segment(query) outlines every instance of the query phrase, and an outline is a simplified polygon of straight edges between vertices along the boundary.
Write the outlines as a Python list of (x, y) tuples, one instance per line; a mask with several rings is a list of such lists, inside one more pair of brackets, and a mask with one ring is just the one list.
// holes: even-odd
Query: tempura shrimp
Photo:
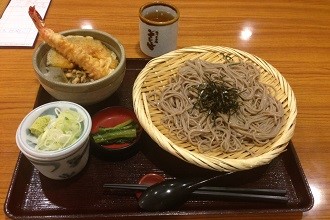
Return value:
[(113, 69), (117, 66), (118, 62), (111, 57), (98, 58), (92, 55), (85, 51), (83, 47), (74, 44), (67, 40), (62, 34), (56, 33), (52, 30), (46, 27), (39, 13), (36, 11), (35, 6), (30, 6), (29, 10), (29, 14), (33, 21), (42, 39), (64, 57), (70, 61), (76, 64), (87, 72), (89, 77), (95, 80), (99, 79), (105, 76)]

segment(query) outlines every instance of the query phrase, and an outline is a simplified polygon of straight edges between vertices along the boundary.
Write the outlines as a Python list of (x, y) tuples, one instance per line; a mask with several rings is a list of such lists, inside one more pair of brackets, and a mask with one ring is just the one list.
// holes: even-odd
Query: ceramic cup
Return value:
[(143, 5), (140, 9), (139, 14), (140, 20), (139, 24), (140, 38), (140, 47), (143, 53), (151, 57), (155, 57), (159, 56), (176, 49), (177, 44), (179, 13), (178, 9), (174, 6), (167, 3), (161, 2), (154, 2)]
[[(92, 124), (90, 115), (83, 107), (75, 103), (63, 101), (56, 101), (39, 106), (32, 111), (23, 119), (18, 128), (16, 134), (16, 142), (20, 150), (41, 174), (51, 179), (61, 180), (62, 179), (67, 179), (76, 175), (84, 168), (88, 161), (89, 155), (89, 149), (90, 145), (89, 136)], [(77, 112), (82, 116), (81, 127), (82, 125), (82, 133), (76, 141), (66, 148), (54, 151), (44, 151), (35, 149), (35, 144), (30, 141), (30, 135), (29, 129), (33, 123), (39, 116), (46, 115), (56, 115), (55, 110), (59, 108), (71, 109)]]

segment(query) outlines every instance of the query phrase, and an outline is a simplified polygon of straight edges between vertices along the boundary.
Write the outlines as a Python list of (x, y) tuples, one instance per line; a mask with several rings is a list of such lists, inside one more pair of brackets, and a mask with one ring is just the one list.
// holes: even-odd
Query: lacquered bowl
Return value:
[(124, 159), (137, 153), (139, 149), (137, 144), (140, 138), (142, 131), (142, 129), (139, 123), (133, 110), (129, 108), (121, 106), (112, 106), (101, 110), (96, 113), (92, 116), (92, 123), (91, 136), (97, 132), (100, 127), (113, 127), (125, 121), (130, 119), (137, 123), (138, 125), (136, 138), (132, 141), (127, 143), (100, 144), (94, 142), (92, 136), (91, 138), (91, 142), (93, 146), (94, 151), (97, 155), (107, 159), (115, 159), (117, 160)]

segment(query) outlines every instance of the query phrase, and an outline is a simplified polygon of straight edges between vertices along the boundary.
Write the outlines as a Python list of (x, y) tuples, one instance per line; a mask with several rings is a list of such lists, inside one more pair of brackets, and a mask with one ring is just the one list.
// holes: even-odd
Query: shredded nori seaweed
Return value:
[(207, 112), (207, 114), (211, 116), (214, 121), (217, 118), (219, 113), (222, 114), (226, 114), (229, 116), (228, 119), (229, 121), (230, 116), (234, 114), (238, 111), (240, 105), (239, 98), (239, 92), (236, 88), (228, 86), (224, 81), (216, 82), (208, 79), (203, 83), (196, 87), (198, 96), (197, 100), (194, 104), (194, 108), (197, 108), (201, 112)]

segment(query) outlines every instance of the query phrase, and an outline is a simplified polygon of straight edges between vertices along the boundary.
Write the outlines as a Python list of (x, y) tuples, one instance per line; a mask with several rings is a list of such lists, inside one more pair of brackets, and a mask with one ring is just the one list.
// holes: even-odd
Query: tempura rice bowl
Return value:
[(69, 101), (84, 105), (90, 105), (101, 101), (112, 95), (120, 86), (124, 77), (126, 68), (126, 60), (124, 47), (116, 38), (109, 34), (98, 30), (82, 29), (74, 29), (61, 32), (64, 36), (73, 35), (86, 36), (90, 36), (97, 40), (99, 40), (107, 47), (115, 53), (119, 62), (118, 66), (108, 75), (100, 79), (90, 82), (76, 84), (72, 84), (55, 80), (51, 77), (49, 77), (47, 70), (46, 58), (47, 54), (51, 47), (45, 43), (41, 43), (34, 52), (32, 61), (35, 72), (38, 79), (43, 88), (51, 95), (58, 100)]

